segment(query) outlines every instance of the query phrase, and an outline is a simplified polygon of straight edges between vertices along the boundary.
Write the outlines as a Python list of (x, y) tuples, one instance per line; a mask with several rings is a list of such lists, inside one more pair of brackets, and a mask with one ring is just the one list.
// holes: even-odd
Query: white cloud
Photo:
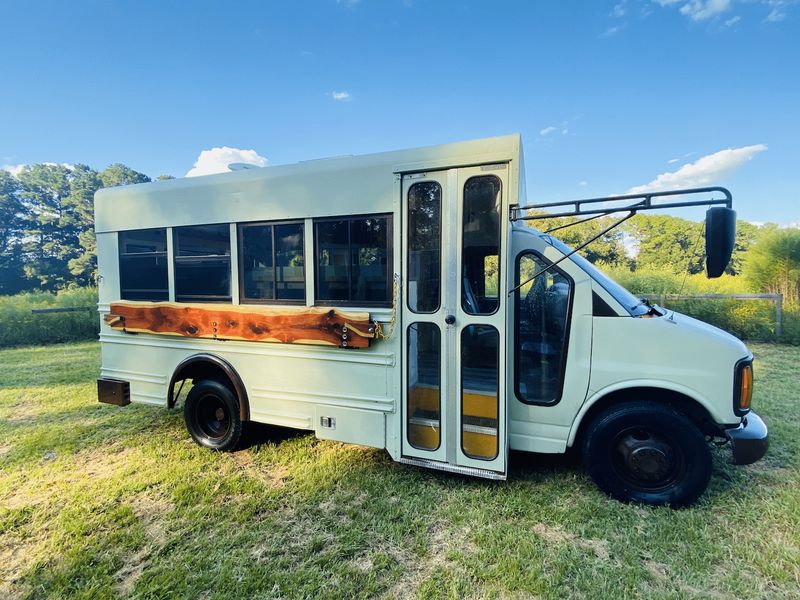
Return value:
[(359, 4), (360, 0), (337, 0), (337, 4), (343, 5), (344, 6), (348, 8), (351, 8)]
[(731, 5), (731, 0), (691, 0), (680, 8), (680, 12), (695, 21), (700, 21), (712, 18), (730, 9)]
[(549, 126), (544, 128), (539, 131), (540, 136), (546, 136), (556, 131), (558, 129), (557, 128), (553, 126)]
[(12, 176), (17, 177), (22, 170), (26, 165), (24, 164), (18, 164), (16, 165), (3, 165), (2, 170), (9, 172)]
[(776, 223), (765, 221), (749, 221), (750, 224), (754, 225), (759, 228), (763, 227), (767, 225), (776, 225), (780, 229), (800, 229), (800, 221), (796, 221), (787, 223)]
[(569, 129), (565, 128), (564, 127), (561, 131), (562, 135), (568, 135), (569, 131)]
[(583, 180), (579, 182), (579, 186), (584, 187), (588, 186), (588, 181), (584, 180)]
[(610, 27), (604, 31), (601, 35), (601, 37), (610, 37), (618, 33), (624, 27), (620, 25), (621, 26), (614, 26)]
[(773, 8), (770, 12), (765, 19), (765, 21), (770, 22), (778, 22), (782, 21), (786, 18), (786, 14), (779, 8)]
[(672, 158), (667, 161), (667, 164), (673, 164), (679, 162), (680, 159), (678, 158)]
[(767, 150), (767, 146), (763, 144), (757, 144), (738, 148), (722, 150), (702, 157), (693, 163), (685, 164), (675, 171), (662, 173), (649, 183), (631, 188), (628, 193), (634, 194), (639, 193), (695, 187), (711, 186), (727, 175), (739, 168), (759, 153)]
[(344, 91), (332, 91), (330, 94), (333, 99), (337, 101), (347, 101), (351, 100), (351, 96), (349, 92), (342, 90)]
[(267, 165), (267, 159), (261, 156), (254, 150), (245, 150), (224, 146), (201, 151), (192, 168), (186, 173), (186, 177), (190, 177), (228, 172), (229, 170), (228, 165), (232, 163), (242, 163), (251, 164), (259, 167), (263, 167)]
[(762, 4), (766, 5), (770, 10), (770, 11), (763, 21), (776, 23), (784, 20), (786, 16), (785, 8), (790, 4), (795, 3), (791, 0), (762, 0)]
[[(724, 13), (732, 9), (734, 5), (753, 4), (757, 3), (768, 8), (769, 12), (763, 20), (767, 22), (781, 22), (788, 16), (786, 10), (789, 5), (796, 4), (798, 0), (652, 0), (662, 7), (673, 7), (678, 8), (680, 13), (695, 21), (716, 20)], [(742, 20), (741, 16), (735, 15), (725, 20), (723, 25), (730, 27), (738, 23)]]
[[(26, 164), (8, 165), (2, 165), (2, 170), (9, 172), (12, 176), (17, 177), (23, 169), (30, 165)], [(61, 166), (71, 171), (73, 171), (75, 167), (73, 163), (64, 163), (44, 162), (39, 164), (51, 166)]]
[(624, 1), (615, 5), (611, 11), (610, 16), (614, 17), (619, 18), (623, 17), (626, 13), (625, 3)]

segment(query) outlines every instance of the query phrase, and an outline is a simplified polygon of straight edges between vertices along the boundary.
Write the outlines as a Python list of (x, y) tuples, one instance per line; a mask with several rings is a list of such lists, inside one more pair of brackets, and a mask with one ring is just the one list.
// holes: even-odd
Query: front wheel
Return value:
[(239, 415), (239, 406), (235, 394), (221, 382), (214, 380), (203, 380), (196, 383), (189, 392), (184, 407), (184, 415), (187, 428), (195, 442), (202, 446), (219, 451), (229, 451), (234, 450), (240, 439), (242, 432), (242, 422)]
[(711, 476), (712, 462), (710, 449), (701, 432), (687, 417), (664, 405), (642, 402), (632, 402), (610, 407), (598, 415), (590, 425), (582, 447), (583, 462), (596, 484), (609, 495), (622, 501), (679, 507), (690, 505), (705, 491)]

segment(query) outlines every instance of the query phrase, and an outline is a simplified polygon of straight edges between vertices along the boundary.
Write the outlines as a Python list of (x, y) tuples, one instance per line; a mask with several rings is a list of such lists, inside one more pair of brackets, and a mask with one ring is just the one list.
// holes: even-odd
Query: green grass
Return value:
[[(96, 308), (98, 300), (97, 288), (73, 288), (56, 293), (44, 292), (26, 292), (11, 296), (0, 296), (0, 347), (4, 347), (71, 342), (96, 339), (99, 332), (100, 323)], [(32, 309), (51, 309), (54, 308), (74, 308), (75, 312), (33, 313)]]
[(425, 471), (393, 463), (383, 451), (317, 440), (311, 435), (262, 426), (250, 434), (250, 447), (232, 454), (213, 454), (190, 442), (179, 412), (145, 406), (113, 407), (96, 403), (94, 381), (100, 361), (97, 343), (0, 350), (0, 598), (350, 598), (354, 597), (595, 598), (781, 598), (800, 597), (800, 409), (797, 403), (799, 348), (755, 345), (757, 384), (754, 405), (770, 424), (773, 444), (764, 462), (747, 467), (730, 467), (727, 447), (715, 451), (715, 473), (710, 489), (695, 507), (681, 511), (621, 504), (602, 495), (574, 460), (513, 454), (509, 482), (496, 483)]

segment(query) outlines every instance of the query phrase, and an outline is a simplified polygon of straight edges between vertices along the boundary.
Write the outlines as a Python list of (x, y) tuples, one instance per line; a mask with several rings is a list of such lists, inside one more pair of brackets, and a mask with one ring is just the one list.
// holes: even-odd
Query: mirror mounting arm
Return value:
[[(526, 206), (512, 205), (510, 209), (510, 222), (574, 216), (605, 215), (623, 211), (630, 211), (637, 212), (645, 210), (651, 210), (698, 206), (722, 206), (732, 209), (732, 194), (725, 187), (708, 187), (612, 196), (530, 205)], [(654, 199), (669, 197), (713, 193), (715, 192), (723, 193), (724, 198), (700, 200), (679, 200), (671, 202), (654, 203)], [(532, 215), (524, 214), (529, 209), (548, 209), (572, 207), (572, 210), (564, 210), (557, 212)], [(596, 207), (592, 206), (602, 203), (627, 202), (633, 200), (637, 201), (626, 205)]]
[[(604, 215), (608, 215), (619, 212), (629, 212), (626, 216), (563, 257), (558, 262), (565, 259), (594, 241), (640, 211), (699, 206), (709, 206), (706, 215), (706, 270), (708, 278), (716, 278), (723, 274), (731, 258), (736, 236), (736, 214), (732, 207), (732, 194), (724, 187), (704, 187), (677, 190), (612, 196), (526, 206), (512, 205), (509, 212), (510, 221), (531, 220), (580, 216), (586, 218), (549, 229), (548, 233), (586, 222)], [(715, 193), (722, 193), (725, 197), (700, 200), (682, 200), (654, 203), (654, 199), (676, 196)], [(552, 209), (561, 208), (562, 212), (545, 212), (537, 214), (524, 214), (528, 209)], [(518, 289), (528, 281), (514, 287), (510, 294)], [(531, 277), (528, 282), (541, 274), (544, 270)], [(615, 202), (623, 205), (607, 206)], [(562, 210), (570, 206), (573, 210)]]

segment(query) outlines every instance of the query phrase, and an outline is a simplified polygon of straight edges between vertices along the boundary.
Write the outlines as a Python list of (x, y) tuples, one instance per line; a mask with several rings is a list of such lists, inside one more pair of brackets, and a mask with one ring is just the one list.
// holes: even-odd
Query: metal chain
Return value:
[(392, 306), (391, 317), (388, 334), (384, 333), (382, 325), (380, 322), (376, 322), (375, 329), (375, 334), (376, 338), (386, 340), (388, 341), (392, 337), (396, 327), (397, 321), (397, 303), (399, 284), (399, 276), (396, 272), (393, 276), (392, 301)]

